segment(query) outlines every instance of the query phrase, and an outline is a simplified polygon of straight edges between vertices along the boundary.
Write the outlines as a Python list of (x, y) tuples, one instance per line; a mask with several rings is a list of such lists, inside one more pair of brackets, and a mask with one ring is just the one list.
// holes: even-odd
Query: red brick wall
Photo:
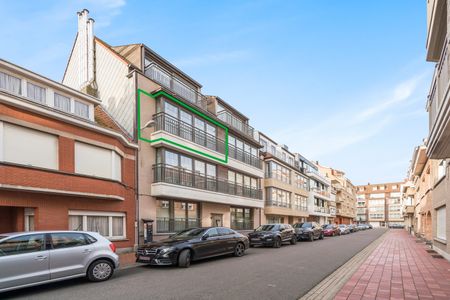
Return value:
[[(0, 163), (0, 183), (10, 185), (46, 189), (51, 189), (74, 192), (120, 196), (126, 200), (103, 199), (99, 197), (89, 197), (58, 195), (45, 192), (16, 191), (0, 189), (0, 232), (11, 231), (19, 231), (24, 229), (24, 207), (35, 208), (35, 230), (68, 230), (68, 210), (80, 210), (114, 212), (121, 212), (126, 214), (127, 241), (114, 242), (119, 248), (132, 247), (135, 242), (135, 230), (134, 225), (136, 212), (135, 207), (135, 160), (128, 158), (122, 158), (122, 182), (74, 174), (74, 149), (75, 139), (59, 135), (59, 170), (49, 170), (4, 163)], [(120, 139), (103, 134), (96, 131), (79, 127), (65, 123), (61, 121), (45, 117), (15, 108), (0, 104), (0, 114), (68, 133), (75, 136), (115, 146), (128, 155), (134, 156), (136, 152), (133, 148), (127, 147)], [(3, 230), (7, 228), (12, 230)]]

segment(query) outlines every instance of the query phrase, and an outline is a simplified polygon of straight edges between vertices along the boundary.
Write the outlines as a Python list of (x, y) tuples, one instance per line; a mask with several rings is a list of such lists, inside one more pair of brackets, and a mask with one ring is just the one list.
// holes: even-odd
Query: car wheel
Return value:
[(312, 232), (309, 236), (309, 241), (312, 242), (314, 241), (314, 236)]
[(281, 238), (279, 237), (277, 237), (274, 242), (273, 247), (274, 248), (280, 248), (281, 246)]
[(296, 236), (293, 236), (290, 242), (292, 244), (290, 245), (294, 245), (297, 244), (297, 240)]
[(90, 265), (87, 272), (87, 276), (90, 281), (95, 282), (105, 281), (109, 279), (113, 274), (114, 272), (114, 268), (111, 262), (107, 260), (97, 260)]
[(180, 267), (187, 268), (190, 266), (191, 260), (191, 253), (189, 249), (184, 249), (180, 254), (178, 258), (178, 266)]
[(320, 240), (323, 240), (324, 236), (322, 232), (319, 237)]
[(234, 251), (234, 256), (239, 257), (243, 256), (245, 252), (245, 248), (244, 244), (243, 244), (240, 242), (236, 244)]

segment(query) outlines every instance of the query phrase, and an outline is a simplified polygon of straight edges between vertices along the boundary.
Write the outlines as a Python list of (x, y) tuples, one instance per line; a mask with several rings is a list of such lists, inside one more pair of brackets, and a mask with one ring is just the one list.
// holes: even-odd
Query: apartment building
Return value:
[(336, 191), (332, 188), (330, 179), (320, 173), (318, 164), (308, 160), (299, 154), (297, 154), (297, 159), (299, 162), (300, 166), (305, 172), (310, 179), (310, 190), (308, 204), (309, 215), (308, 220), (323, 224), (334, 223), (334, 219), (336, 215)]
[(43, 230), (85, 230), (98, 232), (116, 243), (120, 251), (132, 249), (136, 245), (135, 228), (136, 203), (135, 198), (136, 143), (132, 143), (103, 109), (99, 99), (82, 93), (4, 60), (0, 61), (0, 232)]
[(76, 89), (97, 95), (102, 99), (104, 108), (139, 145), (138, 160), (139, 241), (162, 238), (176, 231), (193, 226), (227, 226), (239, 230), (249, 230), (259, 225), (263, 216), (264, 205), (262, 187), (264, 174), (258, 134), (250, 125), (248, 118), (219, 97), (202, 95), (201, 84), (143, 44), (112, 46), (94, 35), (93, 20), (89, 18), (87, 9), (78, 14), (78, 31), (62, 82)]
[(278, 144), (267, 136), (259, 132), (260, 143), (264, 146), (261, 151), (264, 158), (264, 164), (265, 176), (263, 185), (265, 190), (265, 206), (264, 211), (266, 223), (287, 223), (292, 224), (298, 222), (305, 222), (308, 216), (309, 179), (300, 167), (300, 165), (296, 159), (295, 154), (290, 152), (287, 146)]
[(406, 229), (412, 234), (414, 234), (415, 212), (415, 188), (414, 184), (410, 179), (410, 171), (408, 171), (408, 178), (402, 186), (402, 196), (404, 224)]
[(433, 191), (431, 215), (432, 221), (433, 243), (434, 249), (450, 260), (450, 214), (449, 210), (450, 204), (450, 178), (447, 174), (449, 173), (450, 143), (450, 96), (448, 92), (450, 79), (449, 50), (449, 41), (448, 36), (450, 25), (449, 13), (450, 7), (449, 1), (441, 0), (429, 0), (427, 3), (427, 39), (426, 44), (428, 61), (435, 63), (435, 69), (431, 83), (427, 103), (427, 110), (429, 114), (429, 132), (426, 145), (427, 149), (426, 153), (429, 159), (437, 160), (438, 168), (436, 181), (433, 184)]
[(356, 217), (356, 189), (349, 179), (345, 177), (345, 172), (328, 167), (320, 166), (319, 164), (319, 171), (331, 180), (332, 189), (336, 190), (336, 216), (334, 220), (336, 224), (351, 224), (355, 221)]
[[(402, 197), (401, 189), (403, 182), (397, 182), (393, 183), (367, 184), (368, 185), (357, 186), (357, 220), (363, 222), (360, 218), (364, 216), (358, 209), (365, 208), (367, 218), (367, 222), (371, 224), (375, 227), (385, 227), (391, 224), (404, 224)], [(362, 207), (363, 202), (365, 206)]]
[(415, 234), (418, 234), (427, 240), (431, 241), (433, 238), (432, 213), (432, 207), (433, 187), (436, 177), (437, 165), (437, 161), (435, 160), (428, 159), (426, 155), (427, 148), (423, 145), (415, 147), (409, 170), (408, 178), (410, 183), (410, 188), (405, 191), (412, 196), (412, 204), (414, 208), (412, 227)]

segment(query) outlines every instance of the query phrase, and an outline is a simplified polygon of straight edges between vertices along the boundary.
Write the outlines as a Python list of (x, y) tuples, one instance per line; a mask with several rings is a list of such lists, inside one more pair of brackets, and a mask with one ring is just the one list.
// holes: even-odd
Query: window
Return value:
[(219, 235), (219, 234), (216, 228), (212, 228), (208, 230), (205, 234), (209, 235), (207, 236), (210, 237), (215, 237)]
[(3, 89), (18, 95), (22, 94), (21, 93), (21, 79), (18, 78), (7, 74), (2, 72), (0, 72), (0, 89)]
[(193, 202), (178, 201), (170, 200), (157, 200), (156, 221), (156, 231), (159, 233), (163, 233), (176, 232), (184, 230), (188, 228), (196, 227), (200, 227), (200, 207), (197, 203)]
[(266, 193), (266, 198), (269, 205), (274, 206), (285, 207), (290, 208), (291, 206), (291, 193), (287, 191), (276, 188), (270, 187), (272, 188), (267, 188)]
[(231, 207), (230, 212), (231, 219), (231, 223), (230, 227), (233, 229), (238, 230), (252, 230), (253, 228), (253, 222), (252, 211), (250, 208), (236, 207)]
[(39, 103), (44, 104), (46, 103), (46, 92), (45, 88), (39, 86), (29, 82), (27, 82), (27, 97), (32, 100)]
[(27, 231), (33, 231), (35, 230), (34, 221), (34, 208), (25, 208), (24, 213), (24, 218), (25, 216), (24, 223), (24, 230)]
[(273, 145), (271, 145), (271, 154), (274, 155), (276, 154), (276, 147)]
[(5, 256), (23, 254), (41, 251), (45, 250), (45, 243), (44, 234), (35, 234), (29, 235), (21, 236), (9, 239), (1, 243), (0, 244), (0, 256)]
[(126, 238), (126, 217), (125, 213), (117, 212), (105, 212), (83, 211), (69, 211), (69, 230), (82, 231), (88, 231), (97, 232), (107, 238), (112, 239), (122, 239)]
[(60, 110), (65, 112), (69, 112), (71, 111), (70, 102), (70, 98), (59, 94), (55, 92), (54, 97), (54, 107)]
[(447, 241), (446, 232), (446, 206), (444, 206), (437, 209), (436, 210), (436, 227), (436, 237), (442, 240)]
[(75, 109), (74, 113), (79, 116), (83, 118), (89, 119), (89, 106), (86, 104), (78, 101), (74, 101), (75, 105), (74, 107)]
[(0, 145), (3, 149), (3, 160), (8, 162), (51, 169), (58, 169), (58, 138), (56, 136), (39, 131), (7, 123), (0, 122), (0, 125), (3, 124), (3, 140), (0, 136), (0, 144), (2, 141), (4, 145)]
[(293, 208), (297, 210), (307, 211), (307, 198), (303, 196), (296, 194), (294, 196), (294, 203)]
[(266, 177), (269, 178), (273, 178), (282, 181), (282, 182), (290, 184), (291, 180), (291, 171), (287, 168), (273, 161), (269, 161), (271, 162), (266, 163)]
[(438, 168), (438, 176), (437, 180), (439, 180), (445, 176), (446, 174), (446, 170), (447, 164), (446, 160), (443, 160), (439, 163)]
[(263, 140), (261, 140), (261, 143), (263, 147), (262, 150), (263, 152), (267, 152), (268, 146), (268, 145), (267, 141)]
[(88, 242), (86, 239), (84, 234), (80, 233), (52, 233), (51, 236), (52, 243), (53, 249), (71, 248), (72, 247), (84, 246), (88, 244)]
[(305, 177), (299, 174), (296, 174), (295, 177), (295, 186), (298, 188), (306, 190), (309, 190), (308, 181), (309, 180)]
[(75, 171), (76, 173), (105, 178), (121, 181), (122, 178), (121, 173), (121, 156), (112, 150), (96, 146), (78, 142), (75, 142)]
[(235, 233), (233, 230), (227, 228), (221, 227), (219, 228), (217, 228), (218, 234), (222, 236), (227, 235), (231, 235)]

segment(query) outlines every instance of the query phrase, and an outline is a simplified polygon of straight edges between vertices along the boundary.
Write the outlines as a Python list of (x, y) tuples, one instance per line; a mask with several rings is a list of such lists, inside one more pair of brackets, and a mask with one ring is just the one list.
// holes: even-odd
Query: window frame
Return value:
[[(108, 217), (108, 236), (103, 236), (110, 240), (122, 240), (127, 239), (127, 214), (124, 212), (114, 212), (92, 211), (87, 211), (69, 210), (68, 215), (68, 220), (72, 216), (82, 216), (82, 223), (81, 230), (76, 230), (69, 228), (69, 230), (74, 231), (87, 231), (87, 216), (93, 216)], [(113, 217), (123, 217), (123, 236), (114, 236), (113, 233), (113, 220), (112, 222)]]

